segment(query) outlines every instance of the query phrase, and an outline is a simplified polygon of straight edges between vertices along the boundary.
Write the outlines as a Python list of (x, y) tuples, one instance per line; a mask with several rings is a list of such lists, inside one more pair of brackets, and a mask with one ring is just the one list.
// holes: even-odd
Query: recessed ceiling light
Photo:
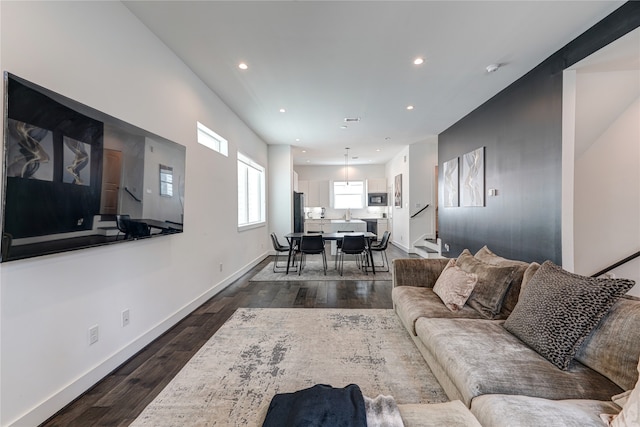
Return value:
[(422, 65), (424, 63), (424, 59), (420, 57), (418, 57), (414, 59), (413, 64), (416, 65)]
[(408, 110), (413, 110), (414, 108), (414, 106), (413, 105), (409, 105), (405, 108)]
[(501, 64), (491, 64), (486, 67), (486, 72), (488, 73), (492, 73), (496, 71), (500, 68)]
[(296, 138), (295, 141), (298, 142), (300, 141), (300, 138)]
[(310, 163), (310, 160), (306, 160), (307, 163)]
[(242, 62), (238, 65), (239, 68), (243, 70), (247, 70), (248, 69), (248, 65), (246, 63)]
[(380, 152), (381, 150), (380, 149), (376, 149), (376, 152)]
[(307, 151), (306, 150), (302, 150), (302, 153), (306, 153)]
[(339, 127), (342, 129), (347, 129), (347, 126), (345, 125), (343, 125)]
[(283, 108), (280, 108), (279, 111), (280, 113), (284, 113), (287, 111)]

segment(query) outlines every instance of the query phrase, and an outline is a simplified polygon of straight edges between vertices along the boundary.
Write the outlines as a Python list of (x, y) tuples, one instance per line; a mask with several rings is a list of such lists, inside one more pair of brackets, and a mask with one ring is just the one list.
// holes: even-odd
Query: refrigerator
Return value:
[(294, 225), (293, 232), (304, 232), (304, 222), (305, 218), (304, 205), (304, 193), (294, 192), (293, 195), (293, 223)]

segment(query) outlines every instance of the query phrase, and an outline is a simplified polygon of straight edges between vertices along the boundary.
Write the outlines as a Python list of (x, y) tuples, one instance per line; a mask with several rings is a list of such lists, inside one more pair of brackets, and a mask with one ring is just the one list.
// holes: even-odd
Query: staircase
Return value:
[(414, 252), (424, 258), (441, 258), (441, 243), (440, 239), (430, 239), (424, 238), (413, 244)]

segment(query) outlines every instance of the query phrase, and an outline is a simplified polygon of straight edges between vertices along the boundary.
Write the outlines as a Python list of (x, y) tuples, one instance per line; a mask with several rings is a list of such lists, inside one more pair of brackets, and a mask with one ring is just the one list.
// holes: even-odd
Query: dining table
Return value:
[(304, 235), (316, 235), (321, 234), (324, 240), (341, 240), (346, 235), (363, 235), (367, 241), (367, 255), (371, 266), (372, 272), (375, 276), (375, 266), (371, 249), (371, 241), (377, 239), (377, 234), (370, 232), (341, 232), (319, 233), (313, 233), (294, 232), (284, 235), (289, 244), (288, 260), (286, 270), (287, 275), (289, 272), (289, 267), (291, 264), (291, 257), (294, 251), (295, 243), (300, 241)]

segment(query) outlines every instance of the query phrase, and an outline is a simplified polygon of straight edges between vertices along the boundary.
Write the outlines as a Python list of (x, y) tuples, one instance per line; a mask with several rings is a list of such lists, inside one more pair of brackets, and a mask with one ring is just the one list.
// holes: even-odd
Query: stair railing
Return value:
[(636, 258), (640, 257), (640, 251), (637, 252), (619, 261), (592, 275), (591, 277), (598, 277), (624, 264)]

